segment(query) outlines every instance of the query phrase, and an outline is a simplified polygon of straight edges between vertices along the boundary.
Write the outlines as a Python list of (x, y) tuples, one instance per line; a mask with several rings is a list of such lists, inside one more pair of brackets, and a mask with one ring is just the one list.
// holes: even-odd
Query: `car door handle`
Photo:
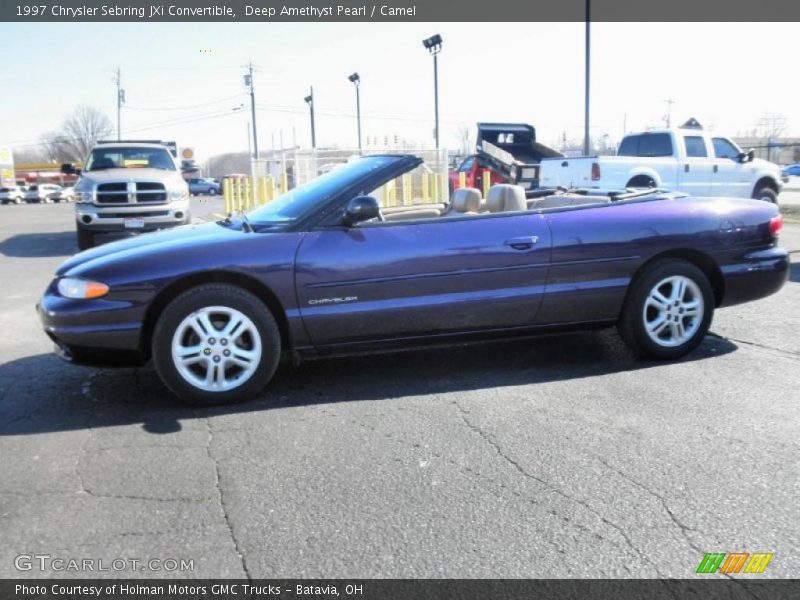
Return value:
[(528, 249), (535, 245), (539, 240), (538, 236), (528, 236), (524, 237), (521, 237), (509, 239), (504, 242), (504, 245), (509, 246), (516, 250), (521, 250)]
[(713, 167), (713, 173), (717, 173), (718, 171), (718, 165), (715, 164)]

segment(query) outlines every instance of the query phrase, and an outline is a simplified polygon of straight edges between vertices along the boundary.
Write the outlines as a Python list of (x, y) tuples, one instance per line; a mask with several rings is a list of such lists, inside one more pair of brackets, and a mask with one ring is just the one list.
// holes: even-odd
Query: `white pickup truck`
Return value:
[(754, 159), (752, 151), (744, 152), (728, 138), (717, 136), (695, 128), (650, 131), (630, 134), (623, 138), (616, 156), (601, 156), (542, 159), (540, 169), (540, 187), (573, 187), (611, 189), (652, 187), (685, 192), (694, 196), (723, 196), (753, 198), (776, 202), (782, 183), (780, 169), (776, 164), (760, 159)]

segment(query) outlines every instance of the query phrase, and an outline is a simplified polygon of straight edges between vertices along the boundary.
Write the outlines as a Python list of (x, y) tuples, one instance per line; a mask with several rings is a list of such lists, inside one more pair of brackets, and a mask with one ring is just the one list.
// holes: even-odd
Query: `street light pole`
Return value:
[(358, 148), (360, 153), (362, 149), (361, 125), (360, 112), (360, 95), (359, 91), (360, 85), (360, 75), (356, 72), (348, 76), (348, 80), (354, 84), (356, 93), (357, 122), (358, 142)]
[(585, 36), (585, 116), (584, 151), (584, 155), (589, 155), (590, 151), (590, 8), (591, 0), (585, 0), (586, 11)]
[(304, 98), (305, 102), (309, 105), (310, 111), (311, 138), (312, 150), (316, 148), (315, 126), (314, 107), (314, 100), (313, 85), (310, 89), (310, 95)]
[(423, 45), (433, 57), (434, 71), (434, 99), (435, 121), (434, 135), (435, 139), (435, 144), (437, 151), (440, 147), (439, 107), (438, 88), (438, 55), (441, 51), (442, 47), (442, 40), (441, 35), (437, 34), (422, 41)]

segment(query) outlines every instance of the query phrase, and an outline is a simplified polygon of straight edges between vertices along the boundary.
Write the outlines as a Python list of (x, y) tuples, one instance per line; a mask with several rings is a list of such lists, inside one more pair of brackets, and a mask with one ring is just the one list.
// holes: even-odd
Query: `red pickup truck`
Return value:
[(460, 173), (464, 173), (464, 187), (484, 188), (484, 179), (487, 175), (490, 179), (487, 185), (499, 183), (516, 183), (528, 189), (538, 188), (539, 164), (542, 158), (563, 157), (563, 153), (536, 142), (535, 129), (529, 124), (499, 123), (478, 123), (476, 153), (468, 156), (449, 174), (450, 191), (462, 187)]

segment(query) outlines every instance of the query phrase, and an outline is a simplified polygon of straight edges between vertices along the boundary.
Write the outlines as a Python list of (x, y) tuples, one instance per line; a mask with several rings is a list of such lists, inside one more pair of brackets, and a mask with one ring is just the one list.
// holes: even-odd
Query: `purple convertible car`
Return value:
[(473, 337), (525, 335), (562, 329), (616, 326), (637, 355), (672, 360), (694, 350), (707, 332), (715, 309), (764, 297), (781, 289), (789, 274), (788, 252), (776, 246), (782, 222), (776, 205), (757, 200), (697, 198), (655, 191), (540, 191), (529, 198), (521, 187), (496, 184), (483, 199), (478, 189), (458, 189), (447, 204), (382, 209), (370, 192), (422, 163), (416, 156), (368, 156), (345, 165), (251, 212), (220, 221), (153, 233), (87, 250), (63, 263), (37, 307), (46, 332), (64, 358), (86, 364), (141, 364), (151, 359), (164, 383), (181, 399), (194, 404), (221, 404), (253, 398), (270, 382), (283, 353), (302, 358), (429, 342), (451, 342)]

